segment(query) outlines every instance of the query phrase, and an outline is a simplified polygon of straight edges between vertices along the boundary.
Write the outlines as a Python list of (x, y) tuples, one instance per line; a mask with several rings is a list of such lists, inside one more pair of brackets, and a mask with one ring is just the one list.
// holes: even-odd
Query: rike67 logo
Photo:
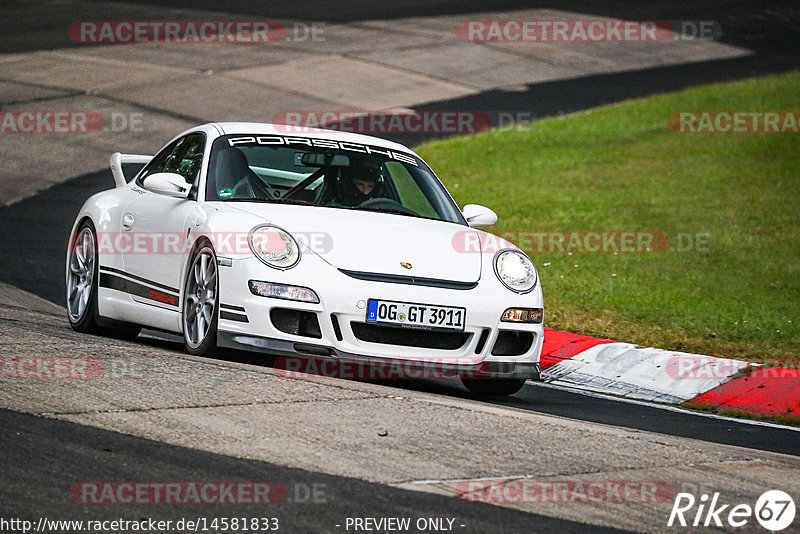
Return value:
[(773, 532), (781, 531), (789, 527), (795, 519), (796, 509), (794, 501), (790, 495), (780, 490), (769, 490), (762, 494), (756, 501), (755, 506), (743, 503), (734, 505), (720, 502), (720, 493), (716, 492), (710, 498), (708, 494), (702, 494), (698, 500), (692, 493), (678, 493), (672, 507), (667, 526), (694, 527), (729, 527), (738, 528), (743, 527), (749, 523), (753, 517), (764, 528)]

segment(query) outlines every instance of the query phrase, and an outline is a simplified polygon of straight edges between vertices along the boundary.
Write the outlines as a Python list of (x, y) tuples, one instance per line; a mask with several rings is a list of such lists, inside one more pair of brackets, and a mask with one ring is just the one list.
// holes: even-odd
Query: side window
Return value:
[(205, 144), (205, 135), (201, 133), (194, 133), (179, 139), (167, 146), (158, 154), (154, 158), (137, 179), (137, 184), (143, 186), (144, 179), (149, 175), (162, 172), (170, 172), (180, 174), (188, 183), (193, 184), (199, 175), (201, 167)]
[(177, 140), (168, 145), (157, 154), (154, 157), (144, 168), (137, 177), (136, 182), (138, 186), (143, 187), (144, 180), (148, 175), (164, 172), (167, 158), (170, 156), (175, 149), (177, 145), (181, 140)]
[(182, 175), (188, 183), (193, 184), (199, 175), (201, 167), (205, 144), (205, 135), (201, 133), (191, 134), (181, 139), (173, 152), (167, 159), (164, 172), (173, 172)]

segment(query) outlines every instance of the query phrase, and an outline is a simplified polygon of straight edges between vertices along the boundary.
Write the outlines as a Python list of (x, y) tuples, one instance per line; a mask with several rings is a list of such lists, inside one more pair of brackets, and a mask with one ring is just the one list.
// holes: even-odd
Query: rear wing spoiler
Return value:
[(110, 162), (111, 171), (117, 188), (125, 186), (127, 182), (124, 175), (122, 166), (125, 164), (147, 164), (154, 156), (123, 154), (117, 152), (111, 155)]

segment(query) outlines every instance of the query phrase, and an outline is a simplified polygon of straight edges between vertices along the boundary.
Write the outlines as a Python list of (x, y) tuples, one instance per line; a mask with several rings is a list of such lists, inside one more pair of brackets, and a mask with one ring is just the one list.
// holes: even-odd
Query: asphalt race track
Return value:
[[(266, 505), (221, 505), (209, 510), (207, 506), (134, 506), (124, 511), (127, 517), (156, 517), (160, 520), (176, 520), (189, 517), (280, 517), (282, 532), (317, 532), (336, 531), (336, 524), (344, 524), (345, 518), (375, 516), (375, 510), (386, 516), (404, 516), (411, 510), (416, 517), (456, 517), (473, 531), (487, 532), (500, 523), (510, 532), (523, 532), (533, 523), (542, 530), (570, 533), (582, 532), (585, 526), (578, 523), (513, 511), (485, 504), (465, 503), (452, 498), (402, 490), (349, 478), (336, 477), (177, 447), (75, 424), (56, 421), (0, 410), (0, 442), (3, 452), (3, 490), (1, 494), (4, 518), (12, 509), (17, 517), (35, 517), (45, 512), (52, 517), (75, 517), (74, 503), (62, 497), (76, 479), (84, 480), (88, 472), (97, 480), (221, 480), (280, 481), (287, 489), (286, 502)], [(117, 507), (97, 505), (91, 517), (98, 520), (117, 519), (121, 513)], [(324, 488), (324, 492), (307, 495), (306, 488)], [(617, 529), (599, 529), (598, 532), (625, 532)]]
[[(634, 480), (668, 480), (675, 491), (721, 492), (751, 503), (763, 491), (779, 488), (800, 497), (800, 430), (600, 397), (529, 383), (517, 396), (500, 400), (477, 398), (452, 381), (289, 381), (276, 378), (271, 358), (246, 352), (222, 350), (215, 361), (188, 357), (173, 337), (146, 331), (135, 343), (78, 335), (42, 300), (62, 306), (64, 292), (63, 269), (67, 235), (81, 203), (92, 194), (114, 186), (110, 170), (76, 176), (0, 209), (0, 282), (19, 289), (0, 313), (3, 356), (96, 357), (108, 365), (130, 365), (138, 372), (89, 385), (0, 383), (0, 519), (160, 519), (239, 517), (277, 517), (284, 532), (346, 532), (345, 520), (355, 517), (452, 518), (455, 532), (587, 532), (665, 531), (671, 500), (650, 508), (628, 504), (622, 515), (612, 506), (568, 507), (461, 502), (453, 488), (466, 479), (503, 478)], [(794, 2), (771, 2), (772, 20), (755, 16), (747, 2), (659, 2), (572, 0), (536, 3), (538, 7), (620, 18), (717, 20), (726, 15), (722, 42), (754, 52), (744, 57), (603, 74), (525, 85), (512, 92), (493, 89), (415, 106), (420, 110), (526, 110), (534, 117), (576, 111), (615, 101), (706, 83), (797, 69), (800, 65), (800, 16)], [(72, 499), (71, 486), (86, 481), (275, 481), (288, 490), (285, 501), (266, 505), (89, 504)], [(370, 20), (493, 12), (531, 7), (529, 2), (359, 2), (218, 2), (195, 0), (171, 3), (175, 8), (352, 23)], [(46, 1), (2, 7), (10, 16), (0, 17), (0, 54), (70, 48), (62, 27), (74, 20), (114, 19), (114, 11), (100, 2), (86, 1), (70, 15), (53, 11)], [(127, 14), (160, 2), (142, 0), (123, 2)], [(398, 134), (394, 139), (412, 145), (424, 137)]]

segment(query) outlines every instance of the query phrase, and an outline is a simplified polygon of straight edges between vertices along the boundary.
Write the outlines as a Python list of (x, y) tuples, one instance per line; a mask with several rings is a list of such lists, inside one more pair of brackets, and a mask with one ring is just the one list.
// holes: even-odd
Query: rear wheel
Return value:
[(190, 354), (205, 356), (210, 354), (215, 350), (216, 346), (218, 315), (218, 282), (216, 257), (212, 248), (207, 244), (201, 244), (191, 261), (185, 285), (182, 310), (182, 319), (184, 338), (186, 349)]
[(97, 270), (96, 253), (97, 249), (94, 228), (90, 222), (85, 222), (70, 243), (66, 282), (67, 288), (67, 307), (70, 324), (73, 329), (82, 333), (99, 333), (100, 329), (96, 316), (97, 304)]
[(523, 378), (517, 379), (489, 379), (461, 378), (463, 385), (472, 393), (480, 395), (495, 396), (505, 396), (512, 395), (521, 390), (527, 380)]
[(68, 316), (71, 327), (77, 332), (111, 336), (123, 339), (133, 339), (137, 337), (141, 329), (138, 325), (120, 322), (102, 318), (98, 312), (98, 262), (96, 233), (92, 221), (86, 221), (80, 226), (76, 235), (70, 240), (68, 252), (68, 262), (66, 283)]

